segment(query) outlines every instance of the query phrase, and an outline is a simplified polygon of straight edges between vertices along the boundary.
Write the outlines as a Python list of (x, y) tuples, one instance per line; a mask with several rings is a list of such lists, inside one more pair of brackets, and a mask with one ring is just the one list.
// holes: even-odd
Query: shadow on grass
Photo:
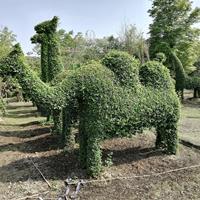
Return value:
[[(40, 157), (33, 157), (31, 158), (43, 173), (47, 180), (64, 180), (68, 177), (77, 177), (81, 179), (86, 179), (88, 177), (84, 168), (83, 170), (78, 161), (78, 150), (76, 149), (69, 153), (62, 152), (55, 155), (46, 156)], [(2, 178), (1, 182), (11, 182), (26, 181), (30, 178), (33, 180), (40, 180), (42, 179), (38, 172), (34, 167), (31, 161), (27, 157), (19, 160), (12, 162), (0, 168), (0, 175), (4, 178)], [(139, 153), (143, 152), (143, 153), (151, 151), (154, 148), (146, 148), (142, 149), (139, 147), (135, 147), (137, 148), (132, 148), (124, 150), (116, 150), (112, 151), (113, 153), (113, 165), (115, 166), (120, 165), (125, 163), (136, 162), (136, 161), (155, 156), (159, 156), (163, 153), (157, 152), (150, 154), (140, 155)], [(103, 150), (103, 161), (105, 156), (110, 151), (106, 150)], [(23, 173), (23, 176), (19, 175)]]
[(200, 116), (188, 116), (185, 118), (196, 119), (200, 119)]
[(31, 140), (20, 143), (13, 144), (13, 143), (6, 144), (4, 145), (0, 145), (0, 152), (11, 151), (17, 151), (27, 153), (44, 152), (52, 150), (55, 150), (61, 148), (60, 139), (60, 137), (59, 136), (55, 136), (50, 134), (46, 134), (36, 139)]
[(9, 104), (7, 107), (8, 110), (16, 109), (21, 108), (25, 107), (23, 108), (33, 107), (33, 105), (31, 104), (15, 105)]
[(6, 124), (8, 123), (5, 124), (1, 123), (0, 126), (5, 126), (5, 127), (9, 126), (13, 126), (16, 127), (17, 126), (22, 127), (26, 127), (34, 125), (41, 125), (41, 121), (32, 121), (30, 122), (24, 123), (20, 124), (22, 123), (18, 124)]
[(200, 146), (198, 145), (196, 145), (188, 141), (182, 139), (181, 138), (180, 143), (188, 147), (198, 149), (196, 150), (200, 150)]
[[(59, 154), (41, 157), (33, 157), (31, 158), (33, 161), (38, 167), (42, 172), (47, 180), (63, 180), (67, 178), (67, 177), (78, 176), (76, 177), (86, 178), (86, 175), (85, 170), (81, 169), (81, 166), (79, 165), (78, 158), (78, 152), (79, 151), (75, 150), (70, 153), (66, 154), (63, 152), (59, 153)], [(12, 182), (12, 183), (20, 181), (26, 181), (30, 178), (33, 180), (39, 180), (41, 181), (42, 179), (39, 173), (35, 168), (33, 164), (29, 158), (25, 158), (12, 162), (9, 164), (2, 167), (0, 167), (0, 170), (1, 182)]]
[(121, 150), (107, 150), (109, 149), (103, 150), (103, 155), (102, 157), (104, 162), (107, 158), (107, 155), (111, 153), (111, 152), (113, 153), (112, 160), (113, 164), (116, 165), (120, 165), (126, 163), (132, 163), (130, 162), (141, 160), (150, 157), (159, 156), (164, 154), (164, 151), (154, 151), (156, 150), (155, 147), (144, 148), (138, 147), (132, 147), (134, 148), (129, 148)]
[(27, 138), (38, 136), (43, 134), (48, 133), (50, 132), (50, 128), (48, 127), (40, 127), (42, 128), (29, 129), (25, 130), (13, 131), (0, 131), (0, 136), (9, 137)]
[(185, 107), (192, 108), (200, 108), (199, 103), (197, 103), (187, 100), (186, 99), (183, 103), (184, 108)]
[(26, 118), (35, 117), (39, 117), (40, 116), (39, 113), (35, 112), (36, 113), (30, 112), (29, 113), (23, 114), (19, 115), (21, 114), (14, 114), (10, 113), (12, 114), (9, 113), (4, 116), (7, 118), (17, 118), (15, 119), (20, 118)]
[(37, 113), (39, 112), (36, 110), (21, 110), (15, 111), (11, 110), (13, 111), (9, 111), (9, 115), (12, 114), (10, 115), (24, 114)]

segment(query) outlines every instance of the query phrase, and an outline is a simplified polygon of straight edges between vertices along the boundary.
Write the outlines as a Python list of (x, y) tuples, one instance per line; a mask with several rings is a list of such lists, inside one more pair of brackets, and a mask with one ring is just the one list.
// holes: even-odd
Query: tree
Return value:
[(169, 53), (170, 53), (169, 49), (177, 49), (177, 55), (179, 56), (184, 68), (188, 68), (192, 66), (195, 62), (196, 56), (194, 56), (194, 42), (198, 38), (199, 32), (191, 27), (200, 20), (200, 8), (192, 9), (192, 1), (188, 0), (153, 0), (152, 8), (148, 11), (150, 15), (153, 19), (153, 23), (150, 26), (150, 37), (149, 41), (150, 45), (150, 54), (153, 59), (157, 53), (161, 52), (165, 53), (169, 60)]
[(86, 63), (90, 60), (97, 60), (101, 59), (109, 50), (117, 49), (116, 50), (122, 49), (122, 46), (119, 40), (119, 38), (116, 38), (112, 35), (108, 37), (99, 38), (91, 37), (91, 34), (89, 34), (89, 30), (84, 36), (81, 32), (76, 33), (75, 35), (73, 31), (66, 32), (65, 30), (61, 29), (57, 32), (58, 36), (61, 50), (61, 54), (62, 60), (65, 66), (65, 68), (73, 68), (78, 66), (82, 63)]
[[(16, 41), (16, 36), (13, 32), (8, 29), (8, 27), (3, 27), (0, 31), (0, 60), (8, 55), (11, 50), (13, 46)], [(13, 93), (15, 93), (20, 90), (20, 89), (16, 83), (15, 80), (10, 77), (7, 77), (3, 79), (0, 79), (0, 91), (1, 97), (6, 97), (10, 95), (12, 96)], [(0, 100), (2, 103), (3, 101), (4, 100)], [(3, 103), (2, 104), (3, 106)]]
[(144, 38), (142, 33), (138, 31), (135, 25), (129, 24), (124, 24), (121, 28), (121, 30), (119, 34), (119, 39), (122, 44), (123, 48), (123, 50), (127, 52), (131, 55), (135, 56), (139, 59), (141, 63), (144, 63), (145, 59), (149, 60), (149, 56), (148, 45)]
[(153, 19), (153, 22), (150, 26), (150, 37), (149, 41), (150, 45), (150, 53), (152, 58), (155, 58), (156, 54), (160, 52), (164, 53), (167, 59), (165, 63), (169, 68), (171, 72), (171, 75), (175, 78), (176, 84), (175, 83), (177, 93), (183, 98), (183, 90), (186, 85), (186, 81), (187, 75), (185, 72), (189, 73), (196, 68), (194, 68), (194, 64), (198, 58), (196, 49), (195, 49), (198, 43), (199, 30), (193, 27), (194, 24), (200, 21), (200, 8), (192, 9), (192, 1), (188, 0), (153, 0), (152, 7), (148, 12)]
[(3, 27), (0, 31), (0, 59), (4, 57), (10, 52), (14, 42), (16, 42), (16, 35), (6, 27)]
[(85, 45), (85, 38), (84, 38), (82, 33), (80, 32), (78, 32), (75, 36), (73, 31), (66, 32), (64, 29), (60, 29), (57, 33), (59, 43), (61, 54), (61, 58), (65, 68), (72, 68), (75, 66), (80, 65), (81, 62), (83, 62), (83, 53)]

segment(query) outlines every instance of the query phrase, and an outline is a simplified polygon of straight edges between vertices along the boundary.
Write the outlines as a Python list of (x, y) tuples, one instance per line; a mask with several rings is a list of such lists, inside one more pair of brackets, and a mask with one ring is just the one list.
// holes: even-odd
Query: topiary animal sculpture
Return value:
[(188, 75), (185, 71), (183, 66), (180, 60), (177, 56), (175, 52), (173, 51), (171, 51), (171, 59), (175, 69), (176, 78), (176, 82), (175, 87), (178, 94), (182, 94), (181, 95), (182, 100), (184, 98), (183, 93), (184, 89), (193, 89), (194, 91), (194, 97), (195, 99), (198, 95), (198, 93), (197, 93), (200, 88), (200, 80), (199, 71), (197, 70), (192, 73), (193, 74)]
[[(154, 61), (149, 61), (139, 68), (137, 60), (125, 53), (121, 52), (111, 52), (103, 59), (102, 64), (96, 63), (89, 64), (81, 67), (68, 73), (64, 81), (59, 85), (51, 88), (40, 80), (23, 61), (23, 57), (18, 46), (14, 51), (9, 56), (9, 57), (0, 63), (0, 74), (5, 73), (15, 74), (23, 88), (27, 93), (31, 93), (35, 100), (51, 108), (69, 108), (71, 104), (75, 99), (78, 103), (79, 121), (79, 129), (80, 159), (82, 166), (86, 167), (88, 174), (95, 176), (99, 174), (102, 166), (101, 161), (101, 152), (99, 144), (105, 138), (129, 136), (133, 134), (139, 133), (145, 128), (155, 127), (157, 132), (156, 147), (165, 149), (168, 154), (176, 154), (178, 141), (177, 132), (177, 124), (179, 117), (179, 100), (175, 92), (174, 87), (168, 69), (158, 62)], [(70, 133), (69, 129), (71, 121), (70, 113), (70, 109), (66, 109), (66, 117), (64, 122), (66, 133)]]

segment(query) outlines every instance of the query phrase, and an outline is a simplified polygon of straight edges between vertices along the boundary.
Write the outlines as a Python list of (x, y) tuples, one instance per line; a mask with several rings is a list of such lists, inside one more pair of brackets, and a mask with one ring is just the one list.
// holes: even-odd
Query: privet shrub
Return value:
[(95, 176), (99, 174), (102, 166), (101, 157), (101, 150), (99, 144), (105, 138), (129, 136), (141, 132), (145, 128), (155, 127), (157, 131), (156, 147), (165, 149), (167, 153), (176, 154), (178, 141), (177, 132), (177, 124), (179, 117), (180, 104), (176, 94), (168, 71), (163, 65), (156, 62), (149, 62), (144, 64), (139, 70), (138, 61), (128, 55), (129, 54), (118, 52), (111, 52), (101, 61), (104, 65), (97, 63), (92, 63), (69, 72), (63, 82), (54, 87), (50, 87), (41, 81), (23, 61), (23, 55), (14, 53), (11, 53), (9, 57), (0, 63), (0, 72), (3, 73), (5, 68), (11, 73), (16, 73), (20, 83), (25, 91), (32, 94), (35, 100), (49, 107), (56, 109), (64, 108), (65, 114), (63, 121), (64, 130), (67, 135), (64, 139), (73, 140), (70, 130), (72, 121), (71, 110), (74, 101), (77, 101), (79, 116), (79, 129), (80, 159), (82, 166), (87, 168), (88, 174)]

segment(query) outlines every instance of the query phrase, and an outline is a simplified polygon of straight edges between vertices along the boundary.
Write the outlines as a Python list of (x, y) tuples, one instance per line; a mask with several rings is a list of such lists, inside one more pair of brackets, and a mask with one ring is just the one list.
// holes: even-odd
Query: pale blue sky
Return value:
[[(55, 15), (60, 18), (60, 23), (59, 28), (63, 28), (68, 31), (73, 30), (76, 32), (82, 32), (84, 33), (88, 30), (93, 30), (98, 38), (99, 37), (108, 36), (112, 34), (117, 35), (121, 26), (125, 22), (135, 24), (138, 28), (138, 29), (146, 34), (148, 31), (148, 27), (151, 20), (148, 15), (147, 11), (151, 6), (151, 0), (0, 0), (0, 27), (6, 26), (16, 34), (18, 42), (20, 42), (25, 52), (31, 51), (33, 46), (31, 45), (30, 38), (34, 33), (34, 25), (45, 20), (51, 19)], [(194, 6), (200, 6), (200, 0), (194, 0)]]

